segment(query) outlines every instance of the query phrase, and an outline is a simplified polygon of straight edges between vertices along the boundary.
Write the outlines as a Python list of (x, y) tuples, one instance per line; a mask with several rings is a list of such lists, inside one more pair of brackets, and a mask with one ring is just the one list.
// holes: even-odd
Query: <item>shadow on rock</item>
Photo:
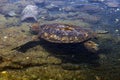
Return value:
[(32, 41), (28, 42), (24, 44), (14, 48), (11, 50), (16, 50), (20, 52), (25, 53), (27, 50), (36, 46), (39, 45), (39, 41)]
[(98, 53), (93, 53), (88, 51), (83, 45), (84, 44), (76, 43), (67, 44), (51, 43), (44, 40), (40, 40), (42, 41), (32, 41), (20, 46), (13, 49), (11, 50), (16, 50), (24, 53), (29, 49), (38, 45), (42, 46), (45, 50), (49, 52), (51, 54), (47, 57), (51, 56), (55, 56), (56, 58), (60, 58), (62, 61), (62, 63), (67, 63), (78, 64), (85, 63), (89, 64), (93, 66), (99, 66), (99, 64), (98, 59), (99, 61)]

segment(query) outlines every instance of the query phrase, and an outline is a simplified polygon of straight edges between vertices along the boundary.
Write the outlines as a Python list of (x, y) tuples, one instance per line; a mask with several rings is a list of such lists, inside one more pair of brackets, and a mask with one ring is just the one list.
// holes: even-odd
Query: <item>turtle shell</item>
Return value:
[(83, 42), (95, 37), (95, 33), (89, 29), (78, 26), (66, 24), (55, 23), (53, 24), (45, 24), (40, 26), (40, 31), (38, 35), (39, 35), (39, 37), (44, 39), (50, 42), (57, 43), (78, 43)]

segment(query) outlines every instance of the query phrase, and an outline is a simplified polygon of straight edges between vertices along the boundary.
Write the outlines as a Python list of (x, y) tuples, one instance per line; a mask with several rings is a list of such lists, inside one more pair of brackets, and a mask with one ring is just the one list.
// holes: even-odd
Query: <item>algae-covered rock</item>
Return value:
[(5, 22), (6, 27), (11, 27), (16, 26), (20, 26), (21, 22), (20, 24), (20, 19), (15, 17), (10, 17), (12, 18), (8, 18), (6, 24)]
[(1, 8), (1, 13), (5, 15), (6, 15), (11, 11), (15, 11), (13, 12), (19, 13), (21, 9), (21, 8), (18, 7), (18, 5), (7, 3), (8, 4), (4, 4)]
[(5, 15), (1, 15), (0, 13), (0, 25), (4, 25), (7, 21), (7, 19), (3, 16)]
[[(22, 42), (22, 44), (30, 40), (31, 38), (30, 37), (28, 38), (29, 37), (25, 34), (26, 33), (21, 31), (23, 30), (21, 26), (21, 28), (17, 27), (9, 27), (11, 28), (2, 29), (0, 36), (1, 41), (0, 42), (3, 47), (4, 44), (4, 47), (9, 47), (10, 45), (11, 49), (13, 45), (14, 46), (21, 45)], [(27, 31), (26, 32), (27, 34)]]

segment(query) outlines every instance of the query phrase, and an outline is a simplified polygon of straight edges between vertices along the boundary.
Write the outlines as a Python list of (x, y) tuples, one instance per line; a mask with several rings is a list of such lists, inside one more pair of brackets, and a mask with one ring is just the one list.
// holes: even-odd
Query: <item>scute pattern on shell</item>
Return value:
[(39, 33), (39, 37), (44, 39), (50, 42), (59, 43), (78, 43), (83, 42), (95, 37), (95, 36), (94, 32), (89, 29), (80, 27), (80, 26), (71, 25), (67, 24), (54, 23), (52, 24), (45, 24), (40, 26), (40, 30), (41, 30)]

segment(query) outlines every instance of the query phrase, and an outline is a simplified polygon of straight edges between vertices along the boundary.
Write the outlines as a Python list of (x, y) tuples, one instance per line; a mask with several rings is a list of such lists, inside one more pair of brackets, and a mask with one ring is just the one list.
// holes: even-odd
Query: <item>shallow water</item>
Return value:
[[(113, 3), (112, 0), (65, 0), (67, 1), (61, 0), (30, 0), (32, 1), (26, 0), (0, 0), (0, 80), (56, 80), (120, 80), (120, 38), (120, 9), (119, 0), (115, 0)], [(39, 25), (46, 24), (59, 23), (70, 24), (79, 26), (83, 28), (87, 28), (91, 29), (95, 32), (97, 32), (97, 39), (91, 39), (99, 45), (99, 50), (94, 53), (90, 51), (84, 47), (83, 43), (70, 43), (66, 44), (60, 43), (52, 43), (42, 39), (38, 40), (40, 41), (35, 41), (37, 35), (30, 33), (30, 27), (34, 24), (39, 23)], [(31, 15), (22, 22), (21, 17), (26, 14), (23, 11), (27, 5), (37, 6), (37, 8), (28, 9)], [(37, 20), (34, 19), (36, 16)], [(9, 12), (12, 11), (12, 13)]]

